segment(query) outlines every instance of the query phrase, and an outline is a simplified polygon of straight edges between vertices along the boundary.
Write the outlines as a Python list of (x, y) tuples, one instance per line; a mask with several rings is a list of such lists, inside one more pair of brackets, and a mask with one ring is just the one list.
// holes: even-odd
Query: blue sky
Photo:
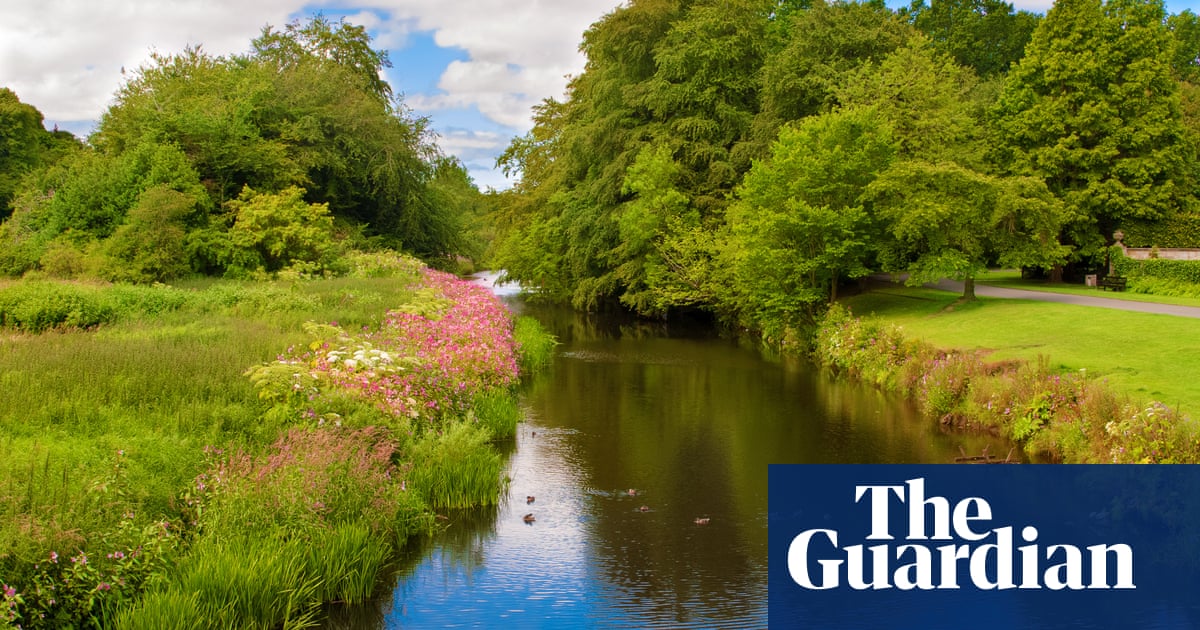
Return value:
[[(494, 167), (495, 159), (513, 139), (529, 130), (531, 107), (549, 97), (562, 97), (568, 76), (582, 71), (584, 60), (577, 50), (583, 30), (619, 4), (622, 0), (328, 0), (316, 4), (294, 0), (6, 0), (0, 14), (0, 85), (14, 90), (20, 99), (42, 110), (47, 122), (86, 137), (124, 79), (120, 68), (134, 69), (147, 62), (152, 50), (171, 54), (196, 43), (217, 56), (244, 52), (265, 24), (278, 26), (319, 13), (367, 27), (377, 48), (388, 50), (393, 66), (385, 77), (416, 114), (428, 117), (444, 152), (460, 157), (479, 187), (506, 188), (509, 184)], [(1168, 11), (1197, 10), (1200, 0), (1169, 0)], [(1017, 8), (1044, 12), (1050, 0), (1018, 0)], [(909, 4), (890, 0), (889, 5)]]

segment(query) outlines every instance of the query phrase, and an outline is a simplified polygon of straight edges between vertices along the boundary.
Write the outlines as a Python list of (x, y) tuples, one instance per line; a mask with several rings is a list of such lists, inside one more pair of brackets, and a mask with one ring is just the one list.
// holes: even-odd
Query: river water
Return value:
[(391, 598), (330, 622), (329, 627), (362, 628), (607, 626), (611, 627), (765, 627), (767, 620), (767, 464), (772, 463), (948, 463), (963, 450), (974, 455), (989, 444), (994, 454), (1007, 447), (994, 438), (942, 432), (934, 423), (922, 421), (913, 406), (867, 387), (834, 379), (804, 361), (768, 358), (758, 350), (715, 335), (708, 327), (617, 320), (523, 304), (510, 287), (495, 289), (514, 309), (540, 319), (560, 340), (552, 367), (522, 388), (525, 417), (514, 443), (508, 444), (510, 485), (498, 508), (452, 514), (447, 532), (410, 550)]

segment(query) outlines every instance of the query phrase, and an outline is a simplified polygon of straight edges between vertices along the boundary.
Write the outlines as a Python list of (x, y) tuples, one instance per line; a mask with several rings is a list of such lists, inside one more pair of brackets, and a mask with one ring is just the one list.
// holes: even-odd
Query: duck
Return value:
[(635, 496), (639, 493), (638, 492), (635, 488), (631, 488), (626, 491), (627, 496)]
[(650, 509), (647, 505), (644, 505), (640, 506), (639, 511), (643, 512), (647, 512), (651, 510)]
[(526, 523), (532, 523), (536, 520), (532, 512), (528, 514), (524, 515), (523, 520)]
[(710, 517), (698, 517), (693, 520), (696, 525), (707, 525), (710, 521)]
[(531, 504), (535, 501), (535, 497), (531, 495), (526, 497), (526, 500), (527, 504)]

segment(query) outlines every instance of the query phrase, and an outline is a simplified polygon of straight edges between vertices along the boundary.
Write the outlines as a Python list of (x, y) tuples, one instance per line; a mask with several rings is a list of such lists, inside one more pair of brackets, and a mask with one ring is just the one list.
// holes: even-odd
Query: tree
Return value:
[(347, 23), (342, 18), (335, 24), (319, 13), (305, 23), (294, 21), (286, 25), (281, 32), (268, 25), (253, 43), (254, 57), (265, 62), (281, 72), (296, 68), (314, 60), (319, 60), (348, 71), (359, 88), (374, 96), (383, 104), (391, 104), (393, 95), (391, 87), (383, 78), (383, 69), (392, 67), (387, 51), (373, 49), (365, 27)]
[(10, 202), (19, 188), (21, 180), (32, 171), (52, 163), (64, 153), (79, 146), (79, 142), (69, 132), (47, 132), (43, 126), (43, 114), (30, 104), (22, 103), (14, 92), (7, 88), (0, 87), (0, 221), (11, 213)]
[(837, 99), (846, 107), (870, 108), (891, 128), (898, 155), (903, 158), (916, 158), (932, 161), (948, 161), (968, 166), (979, 166), (982, 159), (982, 149), (980, 145), (983, 109), (976, 94), (977, 81), (973, 73), (957, 64), (947, 55), (936, 50), (927, 38), (918, 34), (903, 46), (876, 61), (869, 61), (845, 75), (835, 92)]
[(1200, 17), (1188, 9), (1180, 13), (1172, 15), (1167, 18), (1167, 26), (1173, 37), (1175, 43), (1172, 65), (1175, 75), (1179, 80), (1194, 84), (1200, 83)]
[(810, 10), (794, 13), (787, 31), (790, 35), (785, 44), (766, 58), (762, 69), (761, 112), (754, 123), (754, 137), (764, 149), (773, 141), (780, 126), (784, 123), (831, 110), (838, 104), (836, 90), (847, 74), (869, 60), (878, 59), (903, 46), (916, 32), (880, 3), (838, 2), (816, 2)]
[(128, 218), (105, 243), (107, 262), (104, 272), (110, 280), (137, 283), (161, 282), (182, 276), (191, 271), (190, 260), (186, 250), (187, 220), (195, 211), (196, 199), (164, 185), (157, 185), (146, 190), (139, 196), (137, 204), (128, 212)]
[(748, 141), (752, 122), (759, 109), (759, 72), (766, 54), (766, 31), (772, 0), (707, 0), (690, 4), (682, 18), (675, 21), (656, 47), (654, 56), (656, 71), (646, 86), (644, 99), (658, 125), (655, 130), (654, 144), (670, 146), (673, 156), (683, 168), (678, 174), (680, 186), (703, 216), (710, 215), (723, 209), (729, 193), (750, 166), (751, 155), (743, 144)]
[(839, 278), (865, 276), (875, 230), (874, 221), (859, 199), (880, 171), (886, 169), (896, 153), (890, 130), (869, 109), (837, 110), (781, 129), (768, 160), (756, 163), (738, 190), (736, 203), (729, 209), (730, 244), (725, 253), (726, 264), (734, 270), (737, 306), (751, 321), (775, 335), (811, 319), (835, 296)]
[(915, 27), (930, 38), (939, 49), (947, 53), (958, 63), (973, 70), (980, 78), (1006, 73), (1012, 64), (1021, 58), (1039, 20), (1038, 16), (1026, 11), (1014, 12), (1013, 4), (999, 0), (932, 0), (928, 4), (923, 0), (915, 0), (905, 12)]
[(332, 218), (326, 205), (305, 203), (303, 189), (290, 187), (278, 193), (259, 193), (246, 186), (238, 199), (226, 203), (230, 225), (227, 234), (227, 267), (235, 270), (275, 272), (297, 262), (317, 264), (326, 263), (334, 247)]
[(1096, 255), (1108, 237), (1125, 219), (1162, 217), (1179, 206), (1186, 193), (1177, 186), (1188, 153), (1180, 122), (1178, 85), (1171, 73), (1172, 37), (1163, 24), (1163, 5), (1155, 0), (1059, 0), (1037, 28), (1023, 58), (1010, 72), (994, 114), (993, 157), (1005, 172), (1039, 178), (1064, 204), (1068, 217), (1062, 241), (1077, 246), (1076, 255)]
[(1068, 251), (1056, 239), (1062, 220), (1061, 206), (1040, 181), (1032, 178), (996, 178), (953, 164), (911, 160), (894, 164), (871, 183), (865, 198), (884, 224), (887, 237), (881, 242), (880, 261), (886, 271), (908, 271), (907, 284), (916, 286), (948, 277), (964, 281), (964, 299), (974, 299), (974, 278), (993, 261), (1014, 266), (1047, 266), (1059, 263)]

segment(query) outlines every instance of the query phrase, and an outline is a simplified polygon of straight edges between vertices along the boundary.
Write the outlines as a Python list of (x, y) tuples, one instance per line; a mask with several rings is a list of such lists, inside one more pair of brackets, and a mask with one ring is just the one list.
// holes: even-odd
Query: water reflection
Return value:
[[(754, 349), (713, 335), (703, 328), (606, 319), (558, 309), (525, 305), (519, 308), (543, 321), (563, 341), (551, 370), (522, 390), (526, 414), (509, 461), (510, 489), (500, 508), (483, 514), (457, 514), (447, 534), (415, 551), (390, 600), (357, 627), (490, 626), (508, 622), (528, 626), (592, 625), (642, 627), (766, 626), (767, 463), (950, 462), (961, 448), (975, 453), (992, 441), (992, 453), (1004, 448), (994, 439), (942, 433), (936, 425), (919, 420), (913, 408), (871, 389), (832, 380), (801, 361), (767, 361)], [(535, 514), (533, 524), (521, 520), (525, 513)]]

